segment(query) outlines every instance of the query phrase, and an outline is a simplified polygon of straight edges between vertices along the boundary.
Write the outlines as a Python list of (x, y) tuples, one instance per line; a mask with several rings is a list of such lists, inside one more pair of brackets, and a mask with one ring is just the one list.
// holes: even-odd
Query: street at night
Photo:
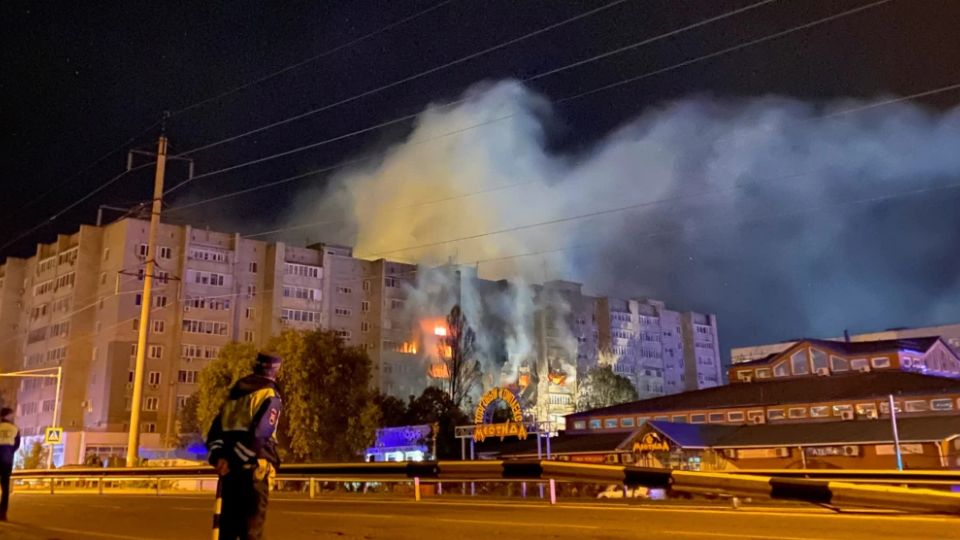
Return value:
[[(553, 508), (539, 502), (493, 501), (411, 501), (359, 498), (288, 499), (281, 496), (274, 499), (267, 527), (268, 537), (279, 540), (338, 539), (387, 540), (435, 540), (444, 539), (483, 540), (506, 537), (557, 539), (562, 540), (656, 538), (686, 540), (848, 540), (960, 539), (960, 519), (951, 517), (892, 515), (856, 512), (841, 514), (815, 507), (765, 507), (738, 510), (706, 506), (692, 507), (581, 503), (562, 503)], [(130, 540), (209, 539), (211, 498), (190, 496), (54, 495), (28, 494), (16, 497), (17, 512), (8, 524), (0, 524), (0, 538), (83, 540), (106, 539)]]

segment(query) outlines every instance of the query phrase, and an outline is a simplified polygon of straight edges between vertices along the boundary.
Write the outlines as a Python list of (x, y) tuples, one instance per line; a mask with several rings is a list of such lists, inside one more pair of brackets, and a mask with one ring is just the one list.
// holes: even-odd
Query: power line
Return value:
[(454, 60), (352, 96), (267, 125), (263, 126), (180, 153), (178, 156), (184, 156), (218, 146), (282, 125), (340, 106), (420, 78), (428, 75), (463, 63), (476, 58), (520, 42), (562, 26), (590, 16), (624, 3), (629, 0), (615, 0), (604, 5), (581, 14), (547, 26), (523, 35)]
[(596, 93), (639, 81), (657, 75), (685, 67), (689, 65), (740, 50), (829, 22), (892, 2), (894, 0), (880, 0), (872, 3), (860, 6), (795, 27), (759, 38), (734, 46), (730, 47), (677, 64), (596, 88), (563, 99), (572, 100)]
[[(641, 40), (634, 43), (528, 77), (521, 79), (522, 82), (530, 82), (634, 49), (722, 20), (776, 1), (777, 0), (762, 0), (762, 1), (687, 25), (677, 29)], [(386, 127), (410, 121), (421, 115), (420, 112), (405, 115), (330, 138), (252, 160), (223, 168), (199, 174), (168, 189), (165, 194), (169, 194), (196, 180), (232, 171), (312, 149)], [(442, 105), (440, 109), (449, 109), (466, 102), (470, 98), (462, 98)], [(178, 154), (184, 155), (195, 150)]]
[(455, 0), (445, 0), (430, 7), (382, 27), (376, 30), (334, 47), (311, 57), (289, 65), (259, 78), (226, 90), (220, 93), (171, 112), (171, 116), (175, 116), (228, 96), (267, 81), (285, 73), (321, 59), (388, 31), (452, 3)]
[[(743, 44), (707, 54), (626, 80), (631, 82), (712, 58), (764, 42), (774, 38), (851, 15), (870, 7), (876, 7), (893, 0), (882, 0), (867, 6), (863, 6), (823, 18)], [(354, 165), (381, 157), (381, 153), (375, 153), (288, 177), (272, 182), (216, 196), (171, 208), (168, 212), (194, 207), (273, 187), (309, 177)], [(513, 113), (463, 128), (443, 133), (423, 140), (406, 143), (407, 146), (413, 146), (459, 134), (469, 130), (512, 118)], [(592, 90), (554, 100), (553, 104), (562, 104), (619, 86), (619, 82), (598, 87)], [(317, 146), (333, 140), (337, 140), (413, 117), (419, 115), (411, 115), (365, 128), (308, 146)], [(927, 91), (921, 94), (899, 98), (900, 101), (947, 91), (957, 88), (960, 84)], [(188, 181), (184, 181), (172, 188), (168, 193), (183, 186)], [(459, 100), (446, 105), (451, 106), (466, 100)], [(213, 171), (205, 174), (213, 174), (221, 171)], [(245, 165), (241, 164), (230, 169)], [(196, 175), (195, 179), (203, 175)], [(673, 35), (676, 31), (667, 34)]]

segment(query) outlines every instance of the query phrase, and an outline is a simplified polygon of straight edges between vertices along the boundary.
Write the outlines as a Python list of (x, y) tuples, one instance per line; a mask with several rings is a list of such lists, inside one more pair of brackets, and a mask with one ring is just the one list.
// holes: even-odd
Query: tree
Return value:
[(612, 365), (601, 365), (591, 369), (580, 382), (577, 394), (576, 411), (582, 411), (589, 410), (637, 400), (638, 396), (637, 391), (628, 379), (613, 372)]
[(392, 396), (378, 393), (374, 397), (374, 402), (380, 412), (380, 427), (387, 427), (402, 426), (410, 423), (407, 420), (407, 408), (405, 403), (401, 400)]
[(437, 459), (461, 459), (461, 450), (455, 435), (455, 427), (470, 423), (469, 418), (444, 390), (434, 387), (427, 387), (420, 396), (411, 399), (407, 409), (407, 424), (432, 424), (437, 423), (439, 428), (437, 438)]
[(245, 343), (231, 342), (222, 348), (217, 358), (209, 363), (199, 374), (196, 405), (192, 413), (195, 417), (193, 421), (201, 436), (205, 436), (222, 406), (226, 401), (231, 387), (243, 377), (253, 373), (258, 349), (253, 344)]
[(23, 454), (22, 468), (27, 470), (38, 469), (46, 466), (48, 446), (47, 448), (39, 442), (36, 442), (31, 446), (29, 451)]
[(182, 449), (190, 448), (202, 443), (204, 439), (205, 432), (198, 416), (198, 410), (200, 398), (198, 392), (193, 392), (187, 399), (177, 418), (179, 439), (178, 443), (178, 447)]
[(463, 406), (465, 400), (469, 393), (480, 378), (479, 366), (476, 360), (476, 336), (469, 324), (459, 305), (454, 305), (446, 319), (447, 326), (446, 335), (437, 341), (438, 355), (445, 365), (447, 378), (446, 389), (452, 401), (458, 408)]
[(285, 330), (271, 341), (269, 348), (284, 359), (278, 379), (283, 393), (284, 407), (280, 423), (281, 439), (294, 460), (313, 461), (346, 461), (355, 459), (359, 453), (373, 442), (375, 429), (380, 424), (380, 411), (369, 388), (371, 362), (364, 348), (347, 346), (334, 331), (326, 330), (305, 331)]

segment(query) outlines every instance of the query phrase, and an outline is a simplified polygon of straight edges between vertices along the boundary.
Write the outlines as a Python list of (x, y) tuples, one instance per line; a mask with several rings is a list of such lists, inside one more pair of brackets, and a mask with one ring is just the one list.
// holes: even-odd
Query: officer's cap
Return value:
[(255, 368), (257, 372), (269, 372), (277, 370), (280, 366), (282, 359), (278, 356), (263, 353), (259, 353), (256, 360)]

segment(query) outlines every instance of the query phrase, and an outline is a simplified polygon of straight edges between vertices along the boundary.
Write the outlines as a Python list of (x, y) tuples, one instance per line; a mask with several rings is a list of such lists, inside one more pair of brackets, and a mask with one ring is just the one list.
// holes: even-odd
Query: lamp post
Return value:
[[(59, 427), (60, 419), (60, 395), (62, 376), (62, 366), (57, 367), (39, 368), (35, 369), (4, 373), (0, 373), (0, 377), (23, 378), (42, 378), (46, 379), (53, 378), (57, 379), (56, 385), (54, 405), (52, 421), (52, 427)], [(51, 448), (47, 456), (47, 469), (52, 468), (53, 449)]]

